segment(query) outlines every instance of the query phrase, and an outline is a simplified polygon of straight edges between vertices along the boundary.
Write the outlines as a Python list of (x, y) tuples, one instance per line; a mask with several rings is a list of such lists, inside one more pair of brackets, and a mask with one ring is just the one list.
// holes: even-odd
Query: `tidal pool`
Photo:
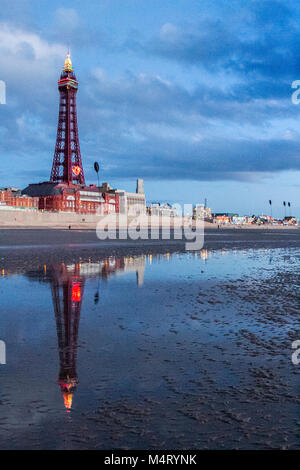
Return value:
[(0, 449), (231, 449), (300, 448), (299, 366), (292, 364), (292, 342), (299, 339), (300, 249), (280, 249), (203, 250), (199, 253), (94, 257), (82, 260), (80, 256), (71, 263), (44, 261), (41, 252), (30, 265), (0, 268), (0, 339), (6, 344), (6, 364), (0, 365)]

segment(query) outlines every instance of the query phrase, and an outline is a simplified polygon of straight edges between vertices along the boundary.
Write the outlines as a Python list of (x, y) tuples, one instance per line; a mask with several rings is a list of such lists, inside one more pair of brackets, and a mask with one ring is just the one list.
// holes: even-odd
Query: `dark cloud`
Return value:
[[(143, 177), (151, 179), (242, 180), (256, 178), (260, 175), (289, 169), (300, 170), (300, 134), (297, 130), (299, 108), (291, 103), (291, 82), (300, 77), (298, 47), (300, 36), (298, 29), (299, 11), (294, 11), (292, 2), (275, 1), (247, 2), (231, 19), (224, 2), (221, 10), (189, 25), (165, 23), (154, 37), (148, 39), (140, 32), (129, 35), (124, 45), (96, 25), (89, 25), (83, 20), (77, 10), (60, 8), (48, 21), (52, 26), (42, 35), (14, 28), (11, 23), (0, 30), (0, 58), (1, 78), (7, 82), (8, 104), (0, 108), (0, 149), (3, 166), (1, 174), (19, 175), (26, 185), (31, 176), (36, 181), (45, 179), (50, 171), (55, 141), (59, 97), (56, 84), (65, 48), (64, 44), (69, 40), (73, 46), (96, 53), (95, 46), (103, 54), (115, 51), (126, 56), (129, 50), (136, 60), (150, 61), (154, 59), (152, 73), (123, 72), (116, 78), (92, 65), (81, 69), (78, 103), (80, 141), (87, 177), (93, 179), (92, 161), (101, 160), (106, 179)], [(181, 76), (166, 79), (164, 73), (169, 64), (179, 66)], [(193, 78), (192, 85), (183, 81), (190, 73)], [(24, 172), (20, 175), (19, 168), (25, 164)], [(234, 1), (233, 7), (242, 3)]]
[[(266, 0), (243, 3), (243, 16), (237, 15), (232, 17), (232, 12), (227, 12), (225, 2), (221, 2), (224, 8), (222, 17), (206, 17), (196, 23), (183, 26), (183, 25), (164, 24), (159, 33), (150, 40), (144, 39), (133, 40), (130, 36), (124, 46), (141, 54), (145, 53), (162, 57), (183, 64), (207, 68), (212, 71), (226, 70), (244, 75), (251, 74), (256, 77), (258, 76), (272, 78), (295, 77), (299, 71), (299, 45), (300, 36), (297, 19), (299, 15), (298, 8), (290, 2)], [(240, 6), (242, 2), (234, 2)]]
[(111, 176), (136, 178), (141, 172), (145, 178), (170, 179), (189, 179), (210, 181), (215, 180), (250, 180), (259, 174), (282, 171), (287, 169), (300, 170), (299, 147), (299, 142), (288, 142), (284, 140), (280, 140), (269, 142), (240, 140), (242, 141), (228, 141), (221, 139), (217, 140), (205, 141), (195, 145), (188, 145), (178, 142), (170, 147), (169, 142), (161, 140), (151, 141), (129, 148), (122, 155), (114, 155), (111, 162), (114, 166)]
[[(81, 84), (78, 100), (79, 128), (82, 152), (88, 177), (93, 178), (92, 164), (94, 160), (100, 160), (104, 165), (106, 177), (133, 178), (140, 176), (147, 178), (189, 179), (208, 180), (231, 179), (251, 179), (251, 174), (289, 169), (300, 169), (299, 149), (300, 145), (299, 135), (292, 139), (283, 137), (268, 139), (258, 135), (252, 137), (240, 136), (241, 126), (250, 125), (255, 129), (259, 124), (264, 127), (274, 118), (297, 118), (298, 108), (290, 103), (265, 100), (251, 100), (251, 88), (244, 87), (228, 93), (202, 86), (190, 91), (182, 87), (165, 82), (156, 76), (137, 76), (130, 74), (118, 81), (100, 76), (88, 80), (89, 85)], [(47, 106), (41, 106), (39, 100), (32, 102), (30, 111), (18, 114), (8, 106), (0, 109), (3, 117), (6, 112), (5, 124), (7, 139), (4, 146), (10, 155), (36, 156), (39, 170), (31, 175), (37, 180), (45, 178), (44, 164), (50, 169), (54, 146), (57, 117), (58, 93), (56, 89), (46, 100)], [(231, 133), (230, 137), (223, 137), (223, 127)]]

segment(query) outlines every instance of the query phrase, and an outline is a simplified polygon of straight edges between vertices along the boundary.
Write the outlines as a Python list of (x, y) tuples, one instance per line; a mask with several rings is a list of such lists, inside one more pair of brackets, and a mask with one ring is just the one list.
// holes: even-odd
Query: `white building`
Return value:
[(193, 211), (193, 217), (194, 219), (211, 220), (212, 218), (212, 213), (211, 208), (207, 207), (203, 204), (199, 204), (201, 205), (196, 205), (196, 206)]
[(176, 209), (175, 209), (168, 203), (161, 204), (159, 203), (153, 203), (146, 209), (148, 209), (148, 213), (153, 216), (175, 217), (177, 216), (177, 214)]
[(116, 192), (119, 196), (120, 214), (137, 215), (137, 214), (142, 215), (146, 215), (146, 202), (144, 190), (144, 183), (142, 179), (138, 179), (137, 184), (136, 193), (131, 193), (124, 190), (116, 190)]

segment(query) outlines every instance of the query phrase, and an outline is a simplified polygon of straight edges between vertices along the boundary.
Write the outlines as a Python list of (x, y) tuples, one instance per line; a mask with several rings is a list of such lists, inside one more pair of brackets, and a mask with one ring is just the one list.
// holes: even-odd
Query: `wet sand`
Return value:
[[(15, 266), (19, 264), (37, 263), (41, 257), (46, 264), (52, 261), (60, 261), (71, 262), (79, 257), (84, 260), (97, 256), (105, 256), (109, 255), (120, 256), (147, 254), (156, 254), (185, 252), (185, 240), (174, 240), (172, 231), (170, 240), (163, 240), (161, 234), (158, 240), (151, 240), (149, 235), (149, 240), (108, 240), (102, 241), (97, 238), (95, 230), (27, 229), (0, 229), (0, 265), (4, 267), (8, 264)], [(250, 248), (295, 248), (300, 247), (300, 229), (296, 228), (276, 229), (240, 229), (226, 227), (221, 229), (211, 228), (205, 230), (204, 249), (231, 249), (236, 250)]]
[[(1, 369), (0, 416), (0, 448), (115, 449), (299, 449), (300, 366), (293, 365), (291, 343), (300, 338), (299, 307), (300, 232), (296, 230), (227, 230), (206, 232), (204, 249), (197, 253), (184, 253), (184, 241), (96, 241), (94, 232), (67, 231), (13, 230), (0, 232), (0, 266), (5, 272), (0, 286), (2, 302), (1, 338), (6, 339), (13, 351), (12, 368)], [(86, 281), (80, 324), (78, 366), (79, 383), (73, 399), (72, 414), (66, 415), (56, 382), (58, 363), (54, 326), (46, 319), (54, 316), (46, 283), (52, 280), (42, 275), (44, 266), (66, 263), (100, 263), (144, 254), (146, 262), (144, 285), (136, 288), (132, 281), (117, 277), (100, 279), (100, 304), (93, 302), (98, 279)], [(30, 282), (23, 285), (23, 274)], [(23, 299), (27, 292), (31, 303)]]

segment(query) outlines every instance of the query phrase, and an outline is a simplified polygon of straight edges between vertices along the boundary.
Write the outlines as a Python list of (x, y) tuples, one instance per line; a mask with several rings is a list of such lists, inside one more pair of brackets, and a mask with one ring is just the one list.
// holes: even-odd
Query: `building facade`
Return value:
[(176, 217), (177, 213), (176, 209), (172, 207), (169, 203), (159, 204), (161, 203), (152, 203), (151, 205), (147, 207), (147, 211), (149, 215), (155, 216), (170, 217)]
[(214, 213), (212, 215), (214, 223), (223, 224), (228, 224), (232, 223), (234, 217), (238, 217), (238, 214), (230, 213)]
[(146, 201), (144, 191), (144, 183), (142, 179), (137, 179), (136, 193), (127, 192), (124, 190), (115, 190), (116, 193), (119, 197), (119, 201), (120, 213), (123, 214), (135, 216), (136, 215), (146, 215)]
[(20, 209), (31, 210), (38, 210), (39, 198), (35, 197), (31, 197), (26, 195), (22, 195), (20, 190), (16, 188), (4, 188), (0, 190), (0, 205), (6, 207), (11, 207)]
[(119, 198), (118, 194), (109, 191), (105, 192), (100, 188), (93, 185), (86, 187), (76, 185), (56, 184), (48, 182), (49, 183), (43, 183), (30, 185), (22, 192), (24, 193), (36, 196), (38, 199), (38, 206), (39, 210), (50, 211), (56, 211), (97, 214), (102, 215), (119, 212)]
[(212, 221), (212, 213), (211, 208), (207, 207), (203, 204), (199, 204), (201, 205), (196, 205), (196, 206), (193, 210), (193, 218), (195, 219), (199, 219), (207, 221)]

